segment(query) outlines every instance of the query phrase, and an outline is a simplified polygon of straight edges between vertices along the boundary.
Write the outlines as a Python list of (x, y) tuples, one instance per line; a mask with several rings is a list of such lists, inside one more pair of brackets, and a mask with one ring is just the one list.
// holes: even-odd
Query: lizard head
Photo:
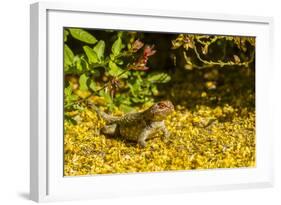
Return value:
[(174, 111), (174, 107), (172, 103), (170, 101), (166, 100), (167, 101), (161, 101), (156, 103), (150, 107), (148, 111), (149, 111), (149, 116), (150, 120), (154, 121), (158, 121), (163, 120), (170, 114)]

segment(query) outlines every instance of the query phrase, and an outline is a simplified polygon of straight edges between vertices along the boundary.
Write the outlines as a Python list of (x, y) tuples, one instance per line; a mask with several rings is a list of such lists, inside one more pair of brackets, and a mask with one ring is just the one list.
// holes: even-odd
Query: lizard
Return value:
[(119, 117), (110, 115), (100, 110), (94, 105), (91, 102), (91, 108), (95, 110), (100, 117), (105, 121), (106, 125), (101, 129), (101, 133), (106, 135), (113, 136), (119, 135), (126, 140), (136, 141), (141, 147), (146, 147), (146, 139), (151, 138), (155, 134), (160, 131), (162, 131), (166, 139), (170, 136), (170, 134), (166, 127), (164, 123), (165, 118), (174, 111), (174, 106), (170, 101), (166, 100), (167, 101), (161, 101), (154, 104), (146, 110), (140, 112), (136, 112), (128, 113), (124, 115)]

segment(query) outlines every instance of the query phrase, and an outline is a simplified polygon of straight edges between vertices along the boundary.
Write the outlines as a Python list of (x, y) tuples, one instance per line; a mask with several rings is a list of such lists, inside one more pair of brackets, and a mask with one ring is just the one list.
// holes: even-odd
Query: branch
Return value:
[(249, 61), (236, 63), (232, 61), (223, 62), (221, 61), (216, 62), (214, 61), (210, 61), (202, 59), (202, 58), (199, 53), (195, 44), (194, 44), (193, 48), (198, 59), (203, 63), (209, 65), (217, 65), (221, 67), (228, 66), (234, 66), (232, 65), (240, 66), (244, 66), (248, 67), (251, 62), (253, 62), (254, 58), (254, 54)]

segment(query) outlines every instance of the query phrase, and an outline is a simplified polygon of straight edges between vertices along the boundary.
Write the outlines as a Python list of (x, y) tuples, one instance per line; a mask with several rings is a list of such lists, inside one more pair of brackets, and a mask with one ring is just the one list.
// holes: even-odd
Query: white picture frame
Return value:
[[(270, 83), (273, 41), (273, 19), (269, 17), (247, 16), (177, 11), (145, 10), (117, 8), (98, 8), (93, 4), (53, 3), (40, 2), (31, 5), (30, 22), (30, 117), (31, 121), (30, 134), (30, 199), (38, 202), (45, 201), (81, 199), (149, 194), (172, 193), (195, 191), (217, 190), (273, 186), (273, 144), (271, 114), (264, 108), (269, 106), (268, 93)], [(63, 46), (62, 30), (64, 26), (116, 29), (125, 30), (161, 31), (165, 32), (200, 33), (242, 35), (249, 35), (256, 36), (256, 108), (257, 164), (255, 168), (203, 170), (156, 173), (149, 173), (106, 175), (75, 177), (64, 177), (62, 172), (63, 162), (63, 134), (62, 95), (63, 83), (62, 79), (63, 69), (56, 68), (62, 68)]]

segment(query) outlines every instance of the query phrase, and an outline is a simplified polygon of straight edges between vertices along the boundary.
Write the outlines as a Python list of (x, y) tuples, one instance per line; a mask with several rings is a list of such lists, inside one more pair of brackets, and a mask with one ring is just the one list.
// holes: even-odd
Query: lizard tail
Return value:
[(88, 101), (87, 104), (97, 113), (99, 117), (103, 119), (107, 124), (111, 124), (116, 122), (120, 119), (117, 117), (109, 115), (102, 111), (95, 105), (92, 102)]

